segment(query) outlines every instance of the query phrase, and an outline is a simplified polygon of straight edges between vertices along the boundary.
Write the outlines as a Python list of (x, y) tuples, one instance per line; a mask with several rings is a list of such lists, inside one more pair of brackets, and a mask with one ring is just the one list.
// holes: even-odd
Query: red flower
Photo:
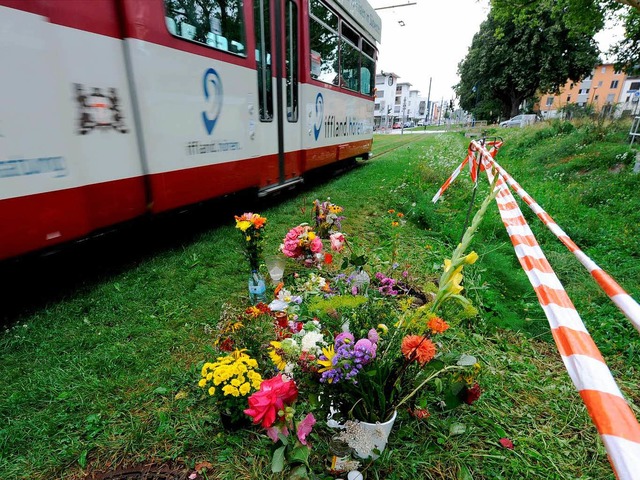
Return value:
[(227, 337), (226, 339), (221, 342), (219, 348), (223, 351), (229, 352), (233, 351), (234, 347), (234, 341), (231, 337)]
[(328, 253), (325, 253), (324, 259), (324, 263), (327, 264), (327, 265), (332, 263), (333, 259), (333, 258), (332, 254)]
[(415, 418), (421, 420), (426, 419), (430, 416), (430, 412), (425, 408), (423, 408), (417, 407), (413, 409), (409, 409), (409, 414)]
[(467, 387), (464, 396), (464, 402), (470, 405), (479, 399), (482, 393), (481, 389), (478, 383), (474, 383), (473, 387)]
[(514, 449), (514, 445), (512, 441), (510, 439), (506, 438), (501, 438), (499, 441), (500, 444), (505, 448), (512, 450)]
[(433, 317), (428, 322), (427, 326), (431, 331), (434, 334), (438, 333), (442, 333), (447, 330), (450, 326), (442, 319), (438, 317)]
[(436, 353), (436, 348), (432, 341), (424, 337), (416, 335), (408, 335), (402, 340), (401, 349), (404, 356), (410, 361), (417, 360), (422, 366), (433, 359)]
[(254, 425), (260, 423), (264, 428), (268, 428), (272, 426), (276, 420), (278, 411), (284, 410), (285, 406), (292, 404), (297, 399), (298, 391), (294, 381), (284, 381), (281, 374), (270, 379), (265, 380), (261, 383), (260, 390), (251, 395), (248, 399), (249, 408), (243, 412), (252, 417)]

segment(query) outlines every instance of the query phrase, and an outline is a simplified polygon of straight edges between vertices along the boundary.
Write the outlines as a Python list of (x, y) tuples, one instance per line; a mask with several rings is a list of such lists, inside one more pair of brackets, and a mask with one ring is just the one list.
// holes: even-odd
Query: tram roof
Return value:
[(333, 0), (330, 2), (339, 5), (344, 12), (363, 28), (366, 33), (370, 35), (375, 42), (380, 43), (381, 39), (381, 32), (382, 22), (380, 17), (367, 0)]

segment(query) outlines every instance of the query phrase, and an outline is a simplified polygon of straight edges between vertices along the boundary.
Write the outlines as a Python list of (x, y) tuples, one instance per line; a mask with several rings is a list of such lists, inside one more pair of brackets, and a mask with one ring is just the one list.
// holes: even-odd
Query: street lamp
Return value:
[(406, 97), (403, 98), (402, 113), (402, 122), (401, 133), (403, 136), (405, 120), (406, 102)]

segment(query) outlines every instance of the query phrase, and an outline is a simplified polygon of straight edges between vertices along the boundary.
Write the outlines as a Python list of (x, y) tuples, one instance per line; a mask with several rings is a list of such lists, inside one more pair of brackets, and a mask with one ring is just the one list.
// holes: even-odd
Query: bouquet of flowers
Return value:
[(289, 230), (280, 246), (280, 250), (285, 256), (295, 259), (308, 266), (312, 266), (318, 264), (324, 260), (323, 247), (322, 240), (313, 230), (308, 224), (301, 224)]
[(243, 236), (244, 242), (243, 242), (245, 254), (249, 260), (251, 271), (258, 270), (263, 247), (263, 232), (267, 219), (256, 213), (249, 212), (239, 216), (235, 216), (236, 224), (236, 228), (240, 230)]
[(341, 220), (345, 219), (340, 214), (345, 210), (340, 206), (332, 203), (328, 200), (321, 203), (317, 198), (314, 202), (314, 218), (316, 230), (321, 238), (328, 238), (331, 233), (340, 231), (341, 227)]
[(235, 350), (231, 354), (217, 358), (215, 362), (205, 362), (201, 370), (201, 378), (198, 384), (201, 388), (205, 389), (209, 395), (216, 398), (222, 418), (232, 424), (244, 418), (243, 411), (246, 407), (247, 396), (259, 390), (263, 380), (261, 374), (257, 371), (258, 365), (256, 360), (252, 358), (241, 350)]

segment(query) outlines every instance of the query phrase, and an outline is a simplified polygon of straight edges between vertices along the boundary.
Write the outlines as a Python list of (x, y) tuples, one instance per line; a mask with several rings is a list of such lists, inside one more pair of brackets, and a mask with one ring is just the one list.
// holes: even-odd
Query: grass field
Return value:
[[(275, 251), (289, 227), (311, 219), (311, 201), (328, 197), (345, 208), (344, 229), (358, 249), (365, 250), (373, 263), (388, 265), (392, 258), (391, 240), (376, 227), (389, 209), (404, 212), (407, 220), (397, 247), (397, 261), (410, 270), (414, 282), (419, 285), (434, 278), (460, 238), (471, 196), (471, 183), (465, 171), (435, 206), (429, 200), (466, 154), (468, 141), (462, 134), (422, 135), (376, 135), (373, 159), (336, 177), (308, 184), (306, 188), (262, 204), (246, 197), (216, 202), (181, 216), (155, 220), (44, 259), (3, 266), (3, 275), (13, 280), (6, 290), (5, 328), (0, 335), (0, 474), (1, 479), (83, 478), (92, 473), (138, 464), (171, 464), (193, 468), (199, 462), (211, 462), (208, 479), (248, 479), (283, 478), (270, 474), (269, 440), (255, 429), (229, 434), (222, 429), (215, 407), (197, 388), (197, 363), (207, 357), (211, 326), (216, 323), (225, 304), (246, 304), (246, 276), (232, 216), (252, 209), (269, 217), (267, 251)], [(387, 449), (366, 471), (367, 479), (614, 479), (601, 442), (559, 358), (542, 311), (518, 263), (495, 207), (491, 206), (472, 246), (481, 256), (465, 277), (465, 290), (480, 314), (456, 330), (451, 340), (462, 350), (476, 354), (482, 365), (483, 396), (473, 406), (445, 414), (433, 414), (427, 422), (417, 423), (401, 412)], [(635, 298), (640, 298), (640, 208), (640, 176), (631, 172), (635, 155), (625, 143), (625, 127), (559, 124), (498, 132), (507, 140), (497, 159), (552, 216), (580, 247)], [(640, 412), (638, 381), (640, 345), (638, 334), (574, 258), (527, 210), (527, 219), (636, 413)], [(321, 476), (327, 452), (321, 428), (312, 436), (315, 471)], [(475, 207), (488, 190), (486, 178), (482, 178)], [(505, 436), (516, 446), (510, 451), (498, 443)]]

